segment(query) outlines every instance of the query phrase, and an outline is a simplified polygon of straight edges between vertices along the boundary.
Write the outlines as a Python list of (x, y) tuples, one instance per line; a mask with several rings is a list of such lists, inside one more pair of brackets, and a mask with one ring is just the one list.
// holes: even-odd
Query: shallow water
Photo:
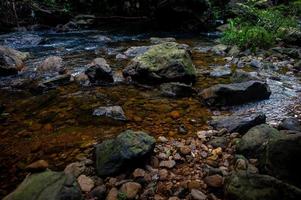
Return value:
[[(121, 71), (126, 65), (128, 61), (119, 61), (115, 59), (116, 54), (124, 52), (130, 46), (150, 45), (149, 39), (151, 36), (176, 37), (178, 42), (188, 44), (192, 47), (207, 47), (215, 44), (208, 38), (181, 34), (169, 33), (130, 34), (93, 30), (67, 33), (42, 32), (20, 33), (13, 33), (0, 36), (0, 44), (4, 44), (23, 51), (31, 52), (31, 57), (26, 63), (27, 69), (18, 75), (0, 79), (0, 103), (5, 105), (5, 120), (0, 119), (0, 196), (13, 189), (22, 179), (24, 175), (24, 167), (37, 159), (43, 159), (49, 162), (52, 169), (63, 169), (66, 164), (85, 156), (89, 155), (94, 144), (117, 134), (126, 129), (143, 130), (155, 135), (166, 135), (182, 137), (195, 134), (197, 130), (206, 129), (206, 123), (212, 114), (210, 110), (202, 105), (198, 97), (178, 99), (172, 99), (161, 96), (157, 87), (149, 87), (138, 85), (119, 84), (111, 86), (94, 87), (84, 86), (74, 83), (59, 87), (42, 94), (34, 95), (22, 85), (31, 78), (46, 79), (54, 75), (50, 74), (37, 75), (35, 69), (39, 62), (49, 55), (57, 55), (62, 57), (68, 70), (75, 74), (84, 70), (86, 64), (90, 63), (95, 57), (105, 57), (115, 71)], [(300, 88), (300, 82), (296, 77), (283, 75), (280, 82), (275, 81), (269, 78), (269, 72), (266, 72), (266, 77), (272, 91), (270, 100), (263, 101), (232, 108), (232, 112), (246, 112), (261, 111), (267, 114), (269, 123), (281, 119), (292, 113), (289, 107), (296, 104)], [(116, 105), (122, 106), (129, 121), (124, 123), (98, 119), (92, 116), (93, 109), (102, 106), (109, 106)], [(224, 65), (226, 62), (223, 57), (208, 53), (193, 52), (192, 57), (198, 71), (208, 70), (212, 66)], [(229, 79), (218, 78), (210, 78), (199, 74), (195, 88), (199, 91), (205, 88), (218, 83), (229, 83)], [(20, 42), (26, 33), (42, 39), (41, 44), (32, 44), (30, 40), (24, 43)], [(229, 113), (229, 111), (222, 111), (217, 114)], [(109, 42), (104, 36), (110, 38)], [(178, 117), (172, 115), (176, 112)], [(26, 83), (25, 87), (31, 84)]]

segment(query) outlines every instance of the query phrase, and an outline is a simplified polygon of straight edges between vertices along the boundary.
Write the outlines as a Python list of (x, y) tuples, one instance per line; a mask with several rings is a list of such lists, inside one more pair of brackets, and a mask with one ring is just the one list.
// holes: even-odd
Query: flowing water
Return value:
[[(0, 78), (0, 103), (5, 106), (5, 111), (0, 120), (0, 196), (13, 189), (24, 176), (24, 167), (34, 161), (40, 159), (47, 160), (50, 164), (50, 168), (62, 170), (66, 164), (91, 154), (91, 150), (94, 144), (117, 134), (126, 129), (143, 130), (153, 135), (185, 136), (194, 134), (198, 131), (207, 127), (206, 123), (212, 115), (229, 114), (229, 110), (215, 112), (202, 105), (198, 97), (175, 99), (162, 97), (158, 88), (141, 85), (132, 85), (124, 83), (108, 86), (84, 86), (75, 82), (53, 89), (41, 94), (31, 92), (32, 83), (31, 79), (40, 80), (51, 78), (54, 74), (39, 74), (35, 71), (37, 64), (48, 56), (58, 55), (63, 58), (66, 68), (74, 75), (84, 71), (87, 64), (97, 57), (105, 57), (115, 72), (120, 72), (127, 64), (129, 60), (117, 60), (115, 56), (132, 46), (150, 45), (149, 38), (153, 36), (160, 37), (175, 37), (179, 43), (185, 43), (192, 47), (209, 47), (215, 44), (212, 39), (184, 34), (164, 33), (132, 34), (119, 32), (91, 30), (65, 33), (46, 32), (12, 33), (0, 36), (0, 43), (23, 51), (30, 52), (31, 56), (26, 63), (26, 69), (17, 76)], [(268, 121), (279, 120), (291, 114), (290, 106), (296, 105), (300, 92), (300, 83), (298, 77), (283, 75), (279, 82), (269, 78), (269, 72), (266, 77), (273, 93), (269, 100), (249, 104), (229, 109), (234, 112), (246, 112), (261, 111), (267, 114)], [(100, 119), (92, 116), (93, 110), (100, 106), (110, 106), (118, 105), (123, 108), (129, 121), (125, 123)], [(192, 55), (194, 63), (199, 71), (226, 64), (225, 58), (207, 52), (193, 51)], [(229, 79), (217, 78), (210, 78), (200, 73), (195, 86), (198, 91), (218, 83), (229, 83)]]

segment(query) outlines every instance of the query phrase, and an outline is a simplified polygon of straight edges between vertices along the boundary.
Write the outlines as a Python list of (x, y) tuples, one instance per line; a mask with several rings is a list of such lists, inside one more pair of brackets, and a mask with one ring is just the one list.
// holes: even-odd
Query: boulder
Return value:
[(16, 190), (4, 198), (4, 200), (23, 200), (27, 199), (34, 200), (60, 200), (64, 199), (81, 200), (83, 199), (81, 191), (74, 177), (65, 175), (63, 172), (55, 172), (48, 170), (47, 171), (28, 175), (22, 183), (18, 186)]
[(160, 85), (160, 89), (161, 93), (163, 96), (172, 97), (180, 97), (178, 98), (185, 97), (189, 97), (193, 96), (196, 92), (190, 85), (188, 85), (181, 83), (175, 82), (171, 82), (173, 83), (164, 83)]
[(128, 130), (119, 134), (116, 139), (107, 140), (96, 146), (96, 171), (99, 176), (107, 176), (120, 173), (121, 172), (136, 167), (144, 162), (152, 152), (154, 148), (155, 144), (155, 139), (146, 133), (140, 131), (136, 132)]
[(281, 121), (281, 123), (280, 123), (278, 128), (281, 130), (288, 130), (297, 131), (301, 131), (301, 125), (300, 121), (296, 118), (290, 117), (292, 118), (287, 118)]
[(29, 54), (18, 51), (8, 47), (2, 46), (0, 46), (0, 77), (3, 76), (7, 76), (17, 74), (24, 66), (24, 65), (23, 61), (27, 58)]
[(85, 72), (85, 73), (88, 77), (91, 83), (99, 84), (108, 83), (114, 83), (113, 72), (111, 68), (107, 63), (105, 59), (101, 58), (95, 58), (91, 64), (87, 65), (88, 69)]
[(127, 119), (123, 110), (122, 107), (118, 106), (111, 106), (107, 107), (100, 107), (94, 110), (93, 115), (94, 116), (101, 116), (110, 118), (115, 120), (122, 121), (127, 121)]
[(172, 42), (168, 42), (152, 46), (143, 54), (134, 58), (130, 63), (123, 71), (124, 77), (131, 77), (131, 79), (138, 82), (147, 83), (151, 83), (174, 82), (180, 82), (191, 83), (195, 81), (196, 77), (196, 70), (192, 62), (189, 51), (182, 45)]
[(261, 124), (250, 129), (241, 139), (238, 145), (237, 146), (237, 152), (242, 154), (248, 157), (257, 157), (259, 152), (260, 152), (260, 148), (262, 145), (270, 140), (279, 138), (282, 136), (280, 132), (276, 129), (273, 128), (266, 124)]
[(253, 174), (249, 174), (244, 171), (241, 171), (234, 173), (226, 179), (225, 186), (225, 193), (228, 199), (235, 200), (292, 200), (301, 199), (301, 189), (298, 188), (283, 182), (273, 177), (267, 175)]
[(63, 68), (63, 59), (61, 57), (57, 56), (50, 56), (48, 57), (40, 63), (36, 70), (40, 72), (58, 72), (62, 70)]
[(225, 106), (236, 105), (259, 100), (268, 99), (271, 94), (270, 88), (265, 82), (257, 81), (247, 81), (247, 82), (227, 84), (218, 84), (206, 89), (201, 92), (201, 96), (206, 105), (213, 106)]
[(266, 122), (266, 118), (265, 114), (261, 113), (250, 113), (252, 114), (234, 115), (223, 117), (218, 117), (210, 121), (210, 125), (214, 127), (215, 129), (219, 129), (226, 128), (230, 133), (235, 132), (241, 133), (242, 134), (246, 133), (249, 129), (257, 125), (258, 125), (262, 124)]
[(300, 180), (301, 174), (301, 162), (297, 161), (298, 158), (301, 153), (301, 133), (298, 134), (286, 135), (280, 138), (268, 141), (264, 146), (264, 149), (260, 155), (259, 163), (260, 167), (264, 172), (269, 174), (296, 186), (301, 188), (301, 184)]

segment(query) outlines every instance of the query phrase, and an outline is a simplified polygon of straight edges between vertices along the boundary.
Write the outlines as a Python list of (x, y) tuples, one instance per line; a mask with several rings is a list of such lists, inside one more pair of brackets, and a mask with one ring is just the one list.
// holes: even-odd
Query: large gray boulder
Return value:
[(286, 135), (282, 137), (275, 140), (270, 140), (264, 145), (264, 149), (260, 155), (259, 164), (261, 170), (280, 179), (288, 182), (301, 188), (301, 183), (300, 179), (301, 175), (301, 162), (298, 160), (301, 154), (301, 133), (298, 134)]
[(294, 186), (290, 185), (275, 178), (267, 175), (253, 174), (249, 174), (244, 171), (240, 171), (232, 174), (231, 176), (226, 179), (225, 184), (225, 192), (228, 199), (235, 200), (294, 200), (301, 199), (301, 189)]
[(83, 199), (81, 191), (79, 187), (75, 178), (71, 176), (66, 175), (62, 172), (55, 172), (48, 170), (44, 172), (31, 174), (27, 176), (23, 182), (18, 186), (16, 190), (4, 198), (4, 200), (46, 200), (81, 200)]
[(237, 152), (244, 155), (248, 157), (257, 157), (259, 152), (260, 152), (260, 148), (262, 145), (270, 140), (275, 139), (281, 138), (282, 134), (276, 129), (273, 128), (266, 124), (261, 124), (250, 129), (241, 139), (238, 145), (237, 146)]
[(107, 140), (96, 146), (96, 171), (99, 176), (107, 176), (119, 173), (128, 169), (135, 167), (140, 164), (142, 164), (145, 160), (152, 152), (154, 148), (155, 144), (155, 139), (146, 133), (140, 131), (136, 132), (128, 130), (118, 135), (116, 139)]
[(24, 53), (5, 46), (0, 46), (0, 77), (3, 76), (7, 76), (16, 74), (24, 67), (24, 63), (23, 62), (29, 55), (28, 53)]
[(201, 92), (201, 97), (206, 104), (210, 106), (223, 106), (236, 105), (259, 100), (268, 99), (271, 94), (270, 88), (265, 82), (257, 81), (246, 81), (246, 82), (227, 84), (218, 84), (206, 89)]
[(160, 44), (151, 46), (146, 52), (140, 55), (135, 57), (130, 63), (123, 71), (124, 77), (131, 77), (132, 80), (139, 82), (148, 83), (174, 82), (180, 82), (191, 83), (195, 81), (196, 75), (196, 70), (192, 62), (189, 51), (187, 50), (186, 46), (182, 45), (172, 42), (168, 42)]
[(262, 124), (266, 122), (266, 118), (265, 114), (261, 113), (249, 113), (251, 114), (235, 115), (234, 115), (223, 117), (214, 118), (210, 123), (214, 128), (219, 129), (226, 128), (230, 133), (235, 132), (241, 133), (242, 134), (246, 133), (249, 129), (257, 125), (258, 125)]

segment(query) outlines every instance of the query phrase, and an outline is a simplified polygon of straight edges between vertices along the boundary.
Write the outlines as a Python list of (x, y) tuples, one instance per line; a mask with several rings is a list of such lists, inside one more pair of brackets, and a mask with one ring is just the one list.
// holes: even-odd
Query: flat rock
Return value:
[(227, 84), (218, 84), (206, 89), (201, 92), (201, 97), (206, 104), (210, 106), (225, 106), (236, 105), (254, 101), (265, 100), (263, 99), (268, 99), (271, 94), (270, 88), (265, 82), (257, 81), (247, 81), (247, 82)]
[(297, 131), (301, 131), (301, 125), (300, 121), (296, 118), (287, 118), (283, 120), (282, 119), (281, 123), (280, 123), (278, 128), (281, 130), (286, 130)]
[(214, 118), (211, 122), (210, 120), (210, 125), (214, 127), (215, 129), (219, 129), (226, 128), (230, 133), (235, 132), (241, 133), (242, 134), (246, 133), (249, 129), (257, 125), (258, 125), (262, 124), (266, 122), (266, 118), (265, 114), (261, 113), (252, 113), (248, 114), (238, 115), (233, 115), (224, 117), (220, 117)]
[(118, 106), (110, 106), (106, 107), (100, 107), (94, 110), (93, 112), (93, 116), (103, 117), (107, 117), (115, 120), (122, 121), (127, 121), (127, 119), (123, 110), (122, 107)]
[(190, 85), (188, 85), (181, 83), (173, 82), (175, 83), (165, 83), (160, 85), (160, 90), (162, 95), (164, 96), (176, 98), (179, 97), (177, 98), (186, 97), (190, 97), (197, 93), (196, 92)]

